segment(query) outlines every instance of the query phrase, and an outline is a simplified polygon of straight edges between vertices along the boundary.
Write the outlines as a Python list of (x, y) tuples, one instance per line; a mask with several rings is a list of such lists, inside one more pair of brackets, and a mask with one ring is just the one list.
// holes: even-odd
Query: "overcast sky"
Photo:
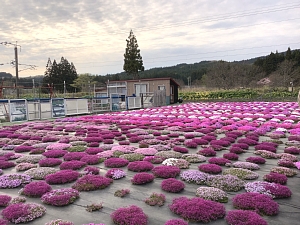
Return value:
[[(246, 59), (269, 54), (276, 51), (286, 51), (288, 47), (295, 49), (300, 49), (300, 1), (280, 0), (139, 0), (8, 0), (1, 0), (0, 11), (0, 42), (10, 42), (21, 46), (18, 52), (20, 64), (33, 65), (37, 66), (35, 70), (23, 70), (30, 67), (20, 65), (20, 77), (40, 75), (44, 74), (48, 58), (59, 61), (62, 56), (75, 65), (78, 74), (87, 73), (102, 75), (117, 73), (123, 71), (123, 61), (127, 38), (131, 28), (136, 36), (143, 60), (145, 69), (170, 66), (182, 63), (193, 63), (205, 60), (223, 60), (230, 61)], [(15, 71), (9, 63), (14, 59), (14, 46), (0, 46), (0, 67), (0, 71), (15, 75)]]

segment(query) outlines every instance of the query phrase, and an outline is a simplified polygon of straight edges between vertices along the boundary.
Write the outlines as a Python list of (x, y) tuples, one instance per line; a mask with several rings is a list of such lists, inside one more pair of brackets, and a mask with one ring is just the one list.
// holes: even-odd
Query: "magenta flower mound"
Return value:
[(56, 189), (46, 193), (41, 197), (41, 201), (46, 204), (56, 206), (63, 206), (68, 205), (72, 203), (77, 199), (79, 198), (79, 191), (76, 190), (71, 188), (63, 188), (61, 189)]
[(48, 158), (57, 158), (62, 157), (69, 152), (65, 150), (51, 150), (43, 153), (42, 154), (42, 155)]
[(214, 164), (202, 164), (198, 166), (198, 169), (203, 172), (211, 174), (217, 174), (222, 172), (222, 167), (218, 165)]
[(292, 193), (290, 189), (287, 187), (283, 185), (275, 183), (271, 183), (263, 181), (257, 181), (253, 182), (250, 182), (245, 184), (245, 188), (246, 192), (251, 192), (264, 194), (269, 196), (273, 198), (286, 198), (291, 197)]
[(9, 221), (8, 221), (4, 219), (0, 219), (0, 224), (3, 225), (8, 225)]
[(110, 185), (113, 181), (112, 179), (108, 178), (98, 175), (91, 175), (90, 174), (83, 176), (83, 177), (76, 181), (76, 183), (72, 185), (72, 189), (73, 188), (79, 191), (91, 191), (101, 189), (103, 189)]
[(290, 147), (288, 147), (284, 149), (284, 153), (295, 154), (296, 155), (300, 154), (300, 149), (296, 147), (292, 146)]
[(122, 158), (108, 158), (110, 159), (106, 159), (104, 162), (104, 165), (109, 168), (115, 168), (124, 167), (128, 165), (129, 164), (129, 160)]
[(178, 180), (174, 178), (169, 178), (164, 180), (163, 180), (161, 184), (161, 186), (162, 190), (173, 193), (177, 193), (182, 191), (185, 187), (185, 184), (181, 181)]
[(128, 170), (136, 172), (143, 172), (152, 170), (154, 168), (153, 164), (147, 161), (133, 161), (135, 162), (130, 162), (127, 167), (128, 169)]
[(100, 157), (99, 156), (91, 155), (87, 155), (83, 157), (79, 160), (83, 162), (84, 162), (89, 165), (95, 165), (100, 163), (101, 161)]
[(41, 159), (39, 162), (39, 166), (42, 167), (53, 167), (61, 164), (62, 162), (62, 160), (57, 158), (43, 158), (45, 159)]
[(209, 156), (207, 157), (212, 156), (216, 156), (216, 152), (212, 147), (209, 147), (205, 148), (201, 150), (200, 150), (196, 153), (204, 156)]
[(245, 210), (253, 210), (258, 213), (262, 215), (273, 216), (273, 215), (277, 215), (279, 211), (279, 207), (278, 203), (274, 201), (271, 197), (263, 194), (257, 193), (243, 193), (237, 195), (233, 197), (232, 201), (235, 208)]
[(101, 148), (89, 147), (91, 148), (87, 148), (85, 151), (85, 153), (89, 154), (90, 155), (96, 155), (98, 153), (103, 152), (103, 149)]
[(256, 213), (251, 211), (245, 210), (230, 210), (232, 211), (228, 211), (226, 216), (225, 219), (228, 224), (237, 225), (255, 225), (253, 224), (262, 225), (267, 225), (268, 223), (261, 217)]
[(197, 148), (198, 144), (191, 139), (186, 140), (184, 141), (184, 145), (189, 148)]
[(42, 216), (46, 213), (46, 208), (43, 206), (39, 204), (33, 203), (17, 203), (19, 204), (14, 204), (10, 205), (3, 210), (1, 214), (2, 214), (3, 218), (11, 222), (16, 224), (19, 223), (26, 223), (34, 220)]
[(33, 149), (35, 148), (31, 146), (19, 145), (21, 146), (16, 146), (18, 147), (14, 148), (14, 150), (16, 153), (29, 152)]
[(79, 160), (83, 157), (87, 155), (87, 153), (83, 152), (69, 152), (63, 156), (63, 158), (65, 161), (78, 160)]
[(173, 219), (166, 221), (167, 222), (163, 225), (188, 225), (188, 222), (185, 221), (181, 219)]
[(239, 147), (231, 146), (229, 150), (230, 153), (240, 154), (245, 152), (245, 150), (243, 150), (243, 149)]
[(211, 158), (207, 161), (211, 164), (215, 164), (221, 166), (225, 166), (227, 164), (231, 164), (231, 161), (227, 159), (223, 158), (213, 157)]
[(92, 166), (88, 166), (84, 168), (84, 172), (87, 174), (99, 175), (98, 174), (100, 173), (100, 169), (96, 167)]
[(28, 184), (26, 184), (24, 188), (20, 190), (20, 193), (23, 195), (30, 197), (40, 197), (44, 194), (52, 190), (52, 187), (44, 181), (39, 181), (35, 182), (32, 182)]
[(62, 170), (66, 170), (70, 169), (72, 170), (76, 170), (80, 169), (86, 165), (88, 165), (84, 162), (76, 160), (71, 160), (73, 161), (68, 161), (64, 162), (61, 164), (60, 165), (60, 169)]
[(122, 178), (126, 176), (126, 174), (122, 169), (114, 168), (113, 169), (109, 169), (105, 175), (105, 177), (110, 178), (115, 180), (118, 179)]
[(226, 212), (224, 206), (220, 203), (208, 200), (205, 200), (201, 198), (192, 198), (190, 199), (186, 197), (184, 197), (174, 198), (171, 205), (169, 205), (170, 210), (174, 213), (180, 216), (184, 219), (188, 221), (193, 221), (197, 222), (208, 223), (224, 217)]
[(120, 208), (119, 208), (112, 213), (111, 216), (112, 221), (113, 219), (114, 224), (121, 225), (121, 224), (124, 225), (134, 224), (139, 225), (147, 225), (148, 223), (148, 218), (146, 214), (144, 213), (142, 209), (134, 205), (126, 207)]
[(249, 157), (245, 159), (247, 160), (245, 161), (257, 164), (265, 164), (266, 160), (264, 158), (260, 157)]
[(0, 160), (0, 169), (5, 169), (13, 167), (16, 165), (14, 162), (12, 162), (4, 160)]
[(10, 196), (6, 195), (0, 195), (0, 207), (4, 207), (8, 206), (8, 205), (10, 202), (12, 198)]
[(158, 156), (146, 156), (143, 160), (143, 161), (147, 161), (152, 163), (154, 164), (158, 164), (162, 163), (165, 159), (164, 157)]
[(286, 175), (285, 174), (281, 174), (272, 172), (269, 174), (264, 175), (263, 179), (268, 182), (276, 183), (284, 185), (285, 184), (286, 184), (288, 179)]
[(161, 165), (163, 166), (158, 166), (153, 168), (152, 171), (155, 177), (164, 178), (174, 178), (180, 174), (180, 169), (176, 166), (167, 166)]
[(68, 170), (62, 170), (52, 174), (50, 174), (45, 177), (45, 181), (49, 184), (63, 184), (72, 182), (77, 180), (80, 175), (80, 173), (76, 171), (66, 169)]
[(132, 184), (138, 185), (143, 184), (149, 183), (153, 181), (155, 177), (153, 174), (151, 174), (144, 172), (139, 173), (135, 174), (131, 180)]
[(187, 148), (179, 146), (174, 146), (173, 149), (174, 151), (182, 153), (188, 153), (189, 150)]
[(223, 158), (230, 160), (238, 160), (239, 156), (235, 153), (225, 153), (224, 155), (223, 153)]

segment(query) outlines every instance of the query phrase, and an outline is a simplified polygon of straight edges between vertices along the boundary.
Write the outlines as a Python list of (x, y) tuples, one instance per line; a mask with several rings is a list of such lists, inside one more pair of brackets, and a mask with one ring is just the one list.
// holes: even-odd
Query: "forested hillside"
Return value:
[[(279, 87), (300, 86), (300, 50), (291, 50), (289, 47), (286, 52), (278, 53), (277, 51), (274, 53), (272, 52), (268, 55), (241, 61), (228, 62), (224, 61), (203, 61), (192, 64), (186, 64), (184, 63), (168, 67), (152, 68), (138, 73), (140, 78), (149, 78), (170, 77), (174, 79), (183, 87), (188, 84), (195, 87), (199, 86), (216, 89), (249, 88), (258, 87), (266, 85), (273, 87)], [(103, 86), (109, 80), (122, 80), (133, 79), (133, 77), (128, 75), (124, 72), (120, 73), (103, 75), (81, 74), (80, 73), (78, 79), (74, 84), (74, 88), (77, 84), (77, 91), (81, 90), (80, 80), (86, 84), (83, 78), (85, 76), (89, 77), (90, 84), (94, 84), (98, 86)], [(37, 85), (42, 82), (43, 76), (32, 77), (20, 78), (19, 85), (27, 87), (32, 87), (32, 79), (35, 78), (35, 84)], [(5, 81), (13, 83), (15, 79), (9, 74), (1, 73), (1, 74)]]

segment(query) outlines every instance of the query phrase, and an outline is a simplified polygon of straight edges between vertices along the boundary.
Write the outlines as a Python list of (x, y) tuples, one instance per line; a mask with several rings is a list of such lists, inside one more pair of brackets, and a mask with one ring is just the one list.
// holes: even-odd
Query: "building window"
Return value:
[(141, 93), (146, 93), (147, 91), (147, 84), (135, 84), (135, 92), (136, 96), (140, 96)]
[(158, 85), (158, 90), (166, 90), (166, 89), (165, 85)]

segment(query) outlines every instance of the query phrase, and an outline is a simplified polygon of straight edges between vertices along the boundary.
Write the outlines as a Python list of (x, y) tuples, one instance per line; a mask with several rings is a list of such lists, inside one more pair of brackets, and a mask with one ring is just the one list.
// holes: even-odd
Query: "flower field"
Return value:
[(205, 103), (191, 103), (130, 111), (75, 117), (60, 118), (54, 121), (36, 121), (4, 126), (0, 130), (0, 225), (7, 225), (26, 222), (33, 225), (50, 225), (65, 224), (74, 225), (151, 224), (155, 225), (196, 224), (202, 223), (215, 224), (297, 224), (300, 211), (300, 174), (300, 110), (298, 104), (291, 102), (209, 102)]

